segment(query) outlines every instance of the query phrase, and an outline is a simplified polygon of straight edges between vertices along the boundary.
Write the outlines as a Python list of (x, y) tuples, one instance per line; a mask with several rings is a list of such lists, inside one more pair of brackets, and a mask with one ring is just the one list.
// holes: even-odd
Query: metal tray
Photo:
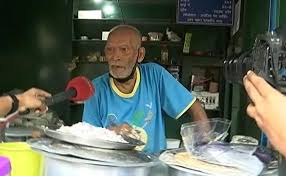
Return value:
[[(178, 148), (180, 149), (176, 149), (168, 150), (164, 152), (160, 155), (159, 159), (168, 166), (169, 174), (169, 175), (186, 176), (200, 176), (211, 175), (200, 171), (194, 170), (178, 163), (174, 160), (174, 155), (178, 153), (184, 152), (187, 151), (183, 148)], [(269, 165), (265, 167), (262, 171), (259, 176), (277, 176), (277, 168), (271, 168), (269, 163)], [(232, 144), (225, 144), (227, 145), (252, 147), (254, 145)]]
[(68, 134), (51, 129), (47, 128), (43, 128), (44, 133), (48, 136), (52, 138), (67, 142), (69, 143), (83, 145), (87, 146), (92, 147), (107, 149), (126, 150), (130, 150), (135, 148), (136, 146), (136, 145), (128, 143), (126, 143), (114, 142), (105, 140), (97, 139), (96, 138), (90, 139), (73, 135)]
[(39, 150), (43, 152), (53, 153), (54, 154), (67, 156), (71, 156), (94, 162), (92, 164), (104, 165), (122, 167), (147, 167), (156, 165), (159, 163), (159, 159), (153, 155), (133, 150), (113, 150), (96, 148), (92, 147), (88, 147), (64, 142), (54, 139), (50, 138), (39, 138), (35, 139), (30, 139), (26, 142), (35, 150)]

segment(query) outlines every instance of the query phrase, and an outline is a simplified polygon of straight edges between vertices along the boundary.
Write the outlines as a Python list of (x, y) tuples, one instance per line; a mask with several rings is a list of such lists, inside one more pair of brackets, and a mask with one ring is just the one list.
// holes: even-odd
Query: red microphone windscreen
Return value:
[(95, 90), (95, 89), (91, 81), (88, 79), (82, 76), (78, 76), (69, 81), (65, 90), (67, 91), (68, 90), (72, 88), (76, 89), (77, 95), (71, 98), (71, 100), (76, 101), (82, 101), (86, 100), (92, 96), (94, 94)]

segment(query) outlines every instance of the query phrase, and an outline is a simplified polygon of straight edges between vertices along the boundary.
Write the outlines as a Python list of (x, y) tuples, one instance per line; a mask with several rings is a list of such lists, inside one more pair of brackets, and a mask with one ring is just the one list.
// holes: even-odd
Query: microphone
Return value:
[(82, 76), (78, 76), (69, 81), (66, 88), (64, 92), (61, 92), (50, 97), (45, 100), (45, 104), (48, 106), (67, 100), (78, 101), (82, 101), (86, 100), (91, 97), (94, 93), (95, 89), (91, 81), (86, 78)]

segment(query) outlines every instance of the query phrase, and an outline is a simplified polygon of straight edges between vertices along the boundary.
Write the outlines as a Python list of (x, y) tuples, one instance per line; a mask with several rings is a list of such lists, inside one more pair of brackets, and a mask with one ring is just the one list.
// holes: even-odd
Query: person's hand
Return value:
[(286, 97), (278, 91), (270, 86), (264, 79), (258, 76), (253, 72), (249, 71), (243, 80), (245, 88), (252, 102), (248, 105), (247, 110), (248, 115), (256, 120), (258, 126), (265, 132), (269, 139), (272, 144), (282, 153), (286, 156), (286, 127), (285, 129), (286, 121)]
[(16, 96), (19, 100), (19, 110), (20, 112), (24, 111), (28, 109), (35, 109), (40, 111), (41, 112), (46, 112), (48, 109), (46, 105), (45, 106), (44, 101), (46, 98), (52, 96), (49, 93), (40, 89), (34, 88), (32, 88), (28, 90), (21, 94), (16, 95)]
[(125, 123), (117, 125), (115, 125), (115, 124), (109, 127), (109, 129), (113, 131), (117, 134), (121, 135), (124, 134), (126, 135), (131, 133), (133, 129), (129, 124)]
[(109, 129), (113, 131), (117, 134), (119, 135), (123, 135), (128, 136), (135, 139), (140, 139), (140, 135), (138, 133), (133, 127), (126, 123), (122, 123), (124, 124), (114, 125), (109, 128)]

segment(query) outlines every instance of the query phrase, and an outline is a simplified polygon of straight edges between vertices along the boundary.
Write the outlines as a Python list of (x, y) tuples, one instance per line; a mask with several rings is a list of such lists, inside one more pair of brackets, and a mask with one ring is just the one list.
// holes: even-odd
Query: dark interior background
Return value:
[[(64, 62), (70, 60), (72, 56), (71, 37), (71, 25), (72, 1), (66, 0), (28, 0), (24, 1), (18, 0), (13, 1), (5, 0), (1, 2), (0, 10), (1, 22), (0, 32), (1, 36), (0, 49), (0, 58), (1, 62), (0, 67), (1, 82), (0, 91), (2, 93), (16, 88), (18, 89), (25, 90), (31, 87), (37, 87), (48, 91), (54, 94), (64, 90), (66, 84), (70, 77), (70, 75), (64, 66)], [(52, 107), (63, 118), (68, 117), (69, 107), (65, 102)]]
[[(25, 90), (31, 87), (38, 87), (46, 90), (54, 94), (63, 91), (68, 80), (76, 75), (84, 75), (92, 79), (107, 71), (107, 63), (78, 63), (76, 69), (71, 72), (67, 70), (66, 66), (74, 57), (88, 50), (101, 50), (105, 43), (79, 43), (75, 41), (82, 35), (89, 35), (95, 38), (100, 38), (101, 30), (108, 30), (115, 25), (122, 23), (122, 14), (119, 10), (108, 21), (76, 20), (77, 10), (84, 10), (100, 8), (91, 0), (24, 0), (2, 0), (0, 7), (1, 24), (0, 29), (0, 73), (1, 77), (0, 94), (16, 88)], [(268, 28), (268, 18), (269, 0), (242, 0), (240, 29), (233, 37), (230, 33), (230, 27), (216, 26), (188, 25), (176, 24), (176, 0), (120, 0), (120, 6), (123, 12), (125, 23), (134, 25), (140, 29), (145, 36), (149, 31), (165, 32), (166, 27), (169, 27), (183, 37), (186, 32), (192, 32), (191, 51), (214, 52), (213, 56), (182, 55), (182, 45), (168, 45), (170, 55), (181, 67), (181, 77), (180, 82), (188, 88), (191, 73), (202, 68), (214, 69), (217, 74), (220, 83), (221, 103), (222, 110), (218, 112), (207, 112), (212, 117), (222, 117), (232, 119), (231, 134), (243, 134), (258, 137), (260, 133), (254, 121), (246, 117), (245, 108), (248, 100), (242, 85), (232, 85), (224, 82), (222, 71), (222, 61), (226, 58), (228, 49), (240, 48), (243, 52), (250, 48), (257, 34), (264, 33)], [(68, 101), (52, 107), (68, 125), (81, 120), (82, 105), (71, 105)], [(179, 130), (180, 124), (189, 121), (189, 117), (184, 117), (176, 121), (166, 118), (167, 137), (179, 137)], [(146, 45), (147, 53), (146, 60), (150, 61), (160, 54), (161, 45)], [(286, 1), (281, 0), (278, 12), (280, 26), (286, 23), (286, 13), (283, 9), (286, 5)], [(116, 4), (118, 1), (108, 1)]]

